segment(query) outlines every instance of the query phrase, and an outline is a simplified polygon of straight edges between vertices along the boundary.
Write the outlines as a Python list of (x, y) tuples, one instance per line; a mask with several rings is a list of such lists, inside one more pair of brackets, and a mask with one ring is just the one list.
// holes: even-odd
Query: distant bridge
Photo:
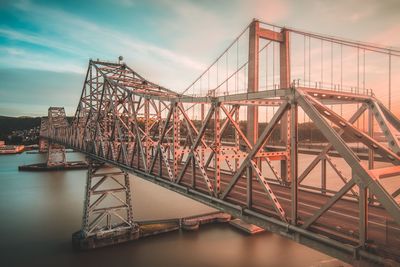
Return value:
[[(338, 45), (398, 57), (400, 52), (368, 44), (360, 43), (273, 26), (254, 20), (224, 53), (184, 93), (178, 93), (149, 82), (125, 64), (90, 60), (80, 100), (72, 124), (67, 123), (63, 108), (50, 108), (48, 118), (42, 119), (41, 136), (41, 148), (49, 150), (49, 164), (65, 164), (64, 146), (87, 154), (90, 163), (103, 162), (121, 169), (119, 173), (91, 166), (88, 171), (81, 239), (86, 240), (96, 238), (115, 238), (135, 232), (138, 224), (134, 223), (128, 172), (303, 244), (350, 263), (388, 264), (400, 261), (400, 208), (399, 204), (400, 186), (400, 143), (398, 137), (400, 121), (369, 89), (332, 84), (329, 89), (324, 82), (302, 82), (292, 79), (291, 60), (291, 35), (304, 35), (304, 76), (306, 76), (306, 39), (314, 38), (328, 44)], [(304, 155), (298, 152), (298, 127), (301, 117), (310, 119), (328, 144), (318, 151), (318, 155), (304, 165)], [(272, 43), (276, 44), (273, 57), (279, 64), (272, 82), (269, 73), (277, 68), (267, 70), (265, 87), (260, 86), (261, 53)], [(239, 51), (233, 71), (227, 58), (244, 36), (248, 36), (246, 51), (247, 62), (239, 64)], [(361, 160), (345, 140), (351, 139), (368, 151), (368, 160)], [(317, 169), (318, 183), (309, 186), (304, 183)], [(273, 137), (279, 135), (280, 149), (268, 149)], [(386, 139), (386, 143), (379, 142), (373, 135), (378, 129)], [(338, 190), (332, 190), (328, 185), (333, 181), (340, 185)], [(247, 129), (241, 129), (238, 121), (247, 121)], [(217, 72), (217, 79), (212, 86), (213, 67)], [(386, 164), (375, 164), (375, 154)], [(328, 155), (332, 152), (341, 156), (337, 159)], [(354, 107), (340, 112), (338, 107)], [(228, 129), (234, 132), (233, 136), (225, 135)], [(356, 125), (363, 118), (362, 128)], [(271, 61), (271, 55), (267, 53), (265, 58)], [(221, 74), (221, 64), (226, 73)], [(226, 66), (220, 61), (226, 59)], [(389, 187), (384, 181), (391, 181)]]

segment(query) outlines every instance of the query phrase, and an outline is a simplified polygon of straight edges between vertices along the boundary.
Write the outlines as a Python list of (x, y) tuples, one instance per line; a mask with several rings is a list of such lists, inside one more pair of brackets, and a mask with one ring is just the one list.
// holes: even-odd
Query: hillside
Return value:
[(39, 117), (14, 117), (0, 116), (0, 140), (5, 140), (8, 135), (13, 131), (26, 130), (34, 128), (38, 126), (40, 126), (40, 122), (41, 118)]

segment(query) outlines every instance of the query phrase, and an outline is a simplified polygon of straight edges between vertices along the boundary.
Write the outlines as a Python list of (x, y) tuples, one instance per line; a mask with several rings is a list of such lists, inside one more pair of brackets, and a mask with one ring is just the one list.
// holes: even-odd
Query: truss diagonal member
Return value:
[(80, 103), (81, 103), (84, 97), (85, 90), (87, 83), (88, 78), (91, 73), (92, 66), (92, 62), (90, 60), (88, 66), (86, 73), (85, 80), (82, 90), (81, 94), (80, 99), (77, 110), (76, 111), (74, 117), (74, 122), (75, 120), (78, 124), (79, 122), (79, 121), (81, 109)]
[(392, 197), (395, 198), (400, 195), (400, 188), (397, 189), (397, 190), (392, 193)]
[(200, 142), (205, 143), (202, 139), (203, 136), (208, 123), (210, 120), (212, 116), (215, 109), (215, 108), (214, 104), (210, 109), (198, 133), (196, 129), (196, 132), (197, 136), (191, 148), (191, 151), (194, 151), (198, 146)]
[(116, 217), (118, 218), (129, 227), (130, 225), (130, 223), (124, 218), (116, 212), (112, 211), (110, 213)]
[[(299, 177), (298, 179), (298, 183), (301, 183), (307, 176), (315, 167), (319, 162), (329, 151), (332, 147), (332, 143), (329, 143), (320, 153), (308, 166)], [(364, 112), (367, 108), (367, 106), (366, 105), (362, 105), (352, 116), (349, 120), (349, 123), (354, 123)], [(344, 131), (345, 130), (341, 129), (337, 132), (340, 137), (344, 132)]]
[(134, 126), (136, 133), (137, 138), (136, 139), (139, 145), (139, 149), (141, 154), (144, 167), (146, 172), (147, 172), (148, 168), (147, 169), (146, 155), (144, 154), (144, 150), (141, 138), (140, 139), (140, 135), (141, 137), (138, 125), (137, 115), (136, 113), (134, 104), (132, 99), (132, 95), (130, 95), (129, 100), (130, 104), (132, 108), (132, 114), (134, 122)]
[[(158, 147), (161, 149), (163, 141), (167, 131), (168, 125), (172, 116), (173, 110), (173, 105), (169, 110), (163, 127), (161, 133), (160, 138), (159, 136)], [(156, 150), (152, 163), (151, 164), (150, 171), (151, 173), (154, 167), (155, 163), (155, 162), (157, 158), (159, 150)]]
[[(208, 189), (210, 192), (210, 194), (213, 194), (213, 188), (203, 165), (202, 164), (196, 149), (202, 140), (203, 135), (205, 132), (206, 127), (212, 116), (215, 109), (215, 108), (214, 104), (210, 109), (201, 127), (199, 132), (197, 132), (197, 135), (190, 149), (189, 155), (191, 155), (192, 164), (196, 164), (197, 163), (201, 171), (201, 173), (207, 185)], [(178, 184), (182, 178), (184, 173), (185, 173), (189, 163), (189, 158), (188, 158), (180, 174), (178, 180)], [(191, 136), (191, 132), (188, 126), (189, 134)], [(186, 121), (188, 122), (187, 118)]]
[[(98, 137), (100, 144), (100, 148), (103, 150), (101, 150), (103, 154), (103, 157), (106, 157), (105, 144), (104, 145), (103, 135), (101, 132), (98, 136)], [(96, 123), (97, 127), (96, 127), (98, 132), (102, 131), (100, 130), (100, 126), (99, 122)], [(101, 156), (100, 153), (100, 151), (98, 151), (98, 155)], [(96, 142), (96, 139), (94, 139), (94, 142)]]
[(282, 179), (278, 173), (278, 172), (272, 164), (271, 160), (268, 159), (268, 157), (265, 157), (264, 159), (272, 172), (277, 180), (278, 180), (279, 183), (282, 184)]
[[(97, 190), (97, 188), (103, 184), (107, 177), (106, 175), (103, 175), (96, 184), (92, 186), (92, 190), (95, 190), (93, 191)], [(93, 177), (96, 177), (96, 175), (93, 175)]]
[(230, 122), (231, 123), (242, 138), (250, 150), (252, 147), (252, 146), (246, 137), (241, 130), (240, 127), (232, 117), (227, 109), (221, 104), (220, 106), (226, 115)]
[(400, 132), (400, 121), (385, 105), (380, 101), (376, 98), (374, 98), (374, 101), (378, 104), (386, 118), (396, 130)]
[(269, 198), (272, 202), (272, 204), (275, 210), (281, 219), (283, 221), (287, 222), (285, 212), (269, 185), (267, 181), (263, 176), (261, 172), (254, 161), (250, 159), (250, 164), (253, 169), (255, 172), (258, 180), (263, 187), (264, 190), (267, 194)]
[[(205, 147), (207, 148), (208, 146), (204, 140), (200, 136), (198, 131), (191, 120), (186, 113), (180, 102), (177, 106), (181, 111), (185, 119), (186, 123), (190, 125), (190, 128), (192, 128), (194, 132), (197, 136), (198, 137), (200, 137), (200, 140)], [(214, 106), (212, 106), (209, 111), (209, 114), (207, 116), (209, 115), (211, 110), (213, 111), (214, 110)], [(208, 123), (203, 123), (202, 128), (204, 127), (205, 128), (207, 124)]]
[(378, 103), (374, 101), (371, 101), (370, 105), (374, 115), (383, 133), (387, 139), (388, 141), (389, 146), (396, 154), (400, 155), (400, 143), (398, 138), (393, 130), (392, 126), (389, 123), (383, 113)]
[[(115, 122), (117, 129), (119, 137), (120, 147), (120, 153), (121, 151), (124, 159), (124, 163), (127, 164), (128, 161), (126, 148), (125, 143), (126, 142), (122, 141), (123, 139), (122, 132), (120, 126), (119, 120)], [(118, 115), (117, 117), (119, 117)]]
[(88, 226), (86, 231), (88, 232), (86, 233), (88, 236), (92, 234), (95, 229), (96, 231), (96, 229), (100, 223), (102, 219), (106, 216), (107, 216), (107, 212), (102, 212), (104, 213), (99, 213), (99, 214)]
[[(200, 171), (209, 191), (210, 195), (213, 195), (214, 192), (212, 183), (211, 182), (206, 172), (204, 167), (201, 163), (201, 161), (197, 151), (194, 151), (193, 154), (193, 158), (199, 167)], [(194, 161), (193, 164), (195, 164)]]
[(226, 157), (226, 153), (222, 150), (220, 151), (221, 155), (225, 156), (224, 159), (225, 157), (225, 161), (230, 171), (232, 172), (234, 171), (232, 166), (228, 158)]
[(334, 123), (345, 131), (345, 133), (359, 141), (374, 151), (393, 164), (400, 165), (400, 156), (396, 154), (392, 151), (379, 143), (372, 138), (355, 127), (350, 123), (331, 110), (329, 109), (314, 98), (308, 95), (306, 96), (303, 95), (303, 98), (307, 98), (309, 103), (315, 107), (315, 109), (319, 111), (323, 116), (329, 120)]
[(190, 162), (193, 161), (193, 164), (195, 164), (194, 161), (193, 157), (195, 157), (191, 154), (190, 153), (184, 164), (181, 171), (180, 172), (177, 178), (176, 179), (176, 183), (178, 183), (179, 184), (183, 177), (187, 169), (187, 166), (188, 168)]
[(312, 103), (305, 97), (303, 92), (297, 89), (296, 94), (297, 102), (318, 127), (318, 128), (325, 137), (334, 147), (344, 159), (351, 168), (353, 172), (359, 177), (360, 182), (357, 182), (367, 186), (386, 210), (393, 218), (396, 222), (400, 224), (400, 207), (393, 198), (382, 186), (379, 182), (374, 179), (369, 171), (363, 167), (351, 149), (346, 145), (344, 141), (337, 133), (322, 117)]
[[(336, 164), (333, 163), (331, 158), (327, 155), (325, 155), (325, 158), (332, 168), (343, 182), (345, 185), (348, 181), (349, 180), (345, 177), (344, 176), (342, 172), (337, 168)], [(358, 197), (358, 195), (356, 191), (352, 189), (350, 189), (352, 193), (355, 197)]]
[(89, 206), (88, 207), (88, 211), (90, 212), (94, 210), (107, 196), (107, 193), (104, 193)]
[[(226, 130), (229, 123), (229, 118), (227, 117), (222, 124), (220, 131), (220, 137), (224, 134), (225, 130)], [(214, 149), (213, 151), (212, 149), (211, 152), (205, 164), (205, 168), (209, 168), (208, 167), (215, 153)], [(232, 116), (237, 110), (238, 112), (239, 106), (234, 106), (230, 111), (230, 115)]]
[(166, 152), (163, 146), (161, 145), (160, 144), (159, 148), (163, 159), (166, 166), (169, 177), (172, 182), (174, 179), (174, 178), (171, 167), (170, 168), (169, 162), (167, 157)]
[[(243, 139), (247, 146), (250, 150), (253, 148), (252, 144), (249, 142), (247, 138), (241, 130), (239, 125), (237, 123), (233, 118), (232, 116), (224, 106), (224, 105), (221, 104), (221, 107), (224, 112), (229, 120), (229, 121), (234, 127), (239, 134), (239, 136)], [(265, 156), (265, 160), (270, 168), (272, 172), (278, 181), (280, 182), (282, 181), (280, 176), (278, 174), (274, 167), (272, 165), (271, 161), (266, 157)], [(268, 139), (267, 137), (266, 141)]]
[(256, 144), (255, 144), (246, 157), (233, 177), (232, 177), (230, 182), (225, 190), (221, 196), (221, 199), (224, 199), (229, 193), (238, 180), (241, 176), (243, 172), (248, 165), (250, 160), (256, 155), (266, 139), (270, 136), (274, 127), (279, 121), (282, 117), (285, 112), (290, 105), (287, 101), (282, 104), (274, 115), (271, 120), (257, 140)]
[(356, 184), (353, 178), (348, 182), (333, 196), (315, 213), (306, 221), (303, 223), (302, 228), (306, 229), (319, 218), (330, 208), (342, 197)]

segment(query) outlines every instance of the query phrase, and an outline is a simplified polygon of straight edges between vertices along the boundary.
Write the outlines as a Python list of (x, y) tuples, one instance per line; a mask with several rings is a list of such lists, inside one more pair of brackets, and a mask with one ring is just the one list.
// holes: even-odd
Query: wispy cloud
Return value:
[(53, 49), (66, 51), (67, 52), (76, 54), (80, 55), (82, 53), (78, 53), (78, 49), (72, 46), (65, 45), (65, 43), (56, 40), (52, 38), (46, 37), (42, 35), (37, 34), (33, 33), (25, 32), (18, 30), (4, 28), (0, 28), (0, 35), (9, 39), (28, 43), (37, 45)]
[[(184, 69), (200, 70), (204, 68), (204, 64), (201, 63), (181, 54), (165, 48), (133, 38), (133, 37), (107, 26), (87, 20), (61, 10), (37, 5), (29, 1), (24, 1), (13, 5), (18, 10), (20, 15), (28, 18), (32, 24), (42, 28), (42, 34), (36, 34), (9, 28), (0, 28), (0, 34), (10, 39), (42, 46), (72, 54), (81, 58), (97, 57), (109, 59), (110, 58), (115, 58), (122, 53), (127, 60), (131, 60), (142, 64), (141, 68), (150, 70), (156, 66), (162, 69), (173, 67)], [(56, 69), (49, 66), (48, 61), (41, 61), (39, 56), (38, 58), (31, 54), (32, 58), (25, 57), (26, 62), (23, 62), (23, 58), (13, 64), (21, 63), (21, 67), (30, 67), (40, 69)], [(60, 66), (64, 66), (64, 71), (75, 71), (78, 69), (68, 64), (63, 64), (61, 60)], [(33, 59), (37, 60), (37, 64), (32, 64)], [(59, 67), (60, 71), (63, 67)]]

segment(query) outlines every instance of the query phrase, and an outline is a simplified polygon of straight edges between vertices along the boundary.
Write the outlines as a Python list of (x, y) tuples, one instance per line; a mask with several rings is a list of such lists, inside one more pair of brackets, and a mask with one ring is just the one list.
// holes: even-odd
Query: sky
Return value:
[(79, 100), (89, 58), (115, 61), (120, 54), (129, 66), (149, 80), (179, 92), (183, 91), (229, 44), (253, 18), (285, 26), (352, 39), (383, 44), (389, 46), (400, 47), (400, 0), (305, 0), (301, 1), (279, 0), (230, 0), (192, 0), (149, 0), (145, 1), (127, 0), (46, 1), (42, 0), (0, 0), (0, 115), (15, 116), (39, 116), (46, 115), (48, 106), (65, 106), (68, 115), (73, 115)]

